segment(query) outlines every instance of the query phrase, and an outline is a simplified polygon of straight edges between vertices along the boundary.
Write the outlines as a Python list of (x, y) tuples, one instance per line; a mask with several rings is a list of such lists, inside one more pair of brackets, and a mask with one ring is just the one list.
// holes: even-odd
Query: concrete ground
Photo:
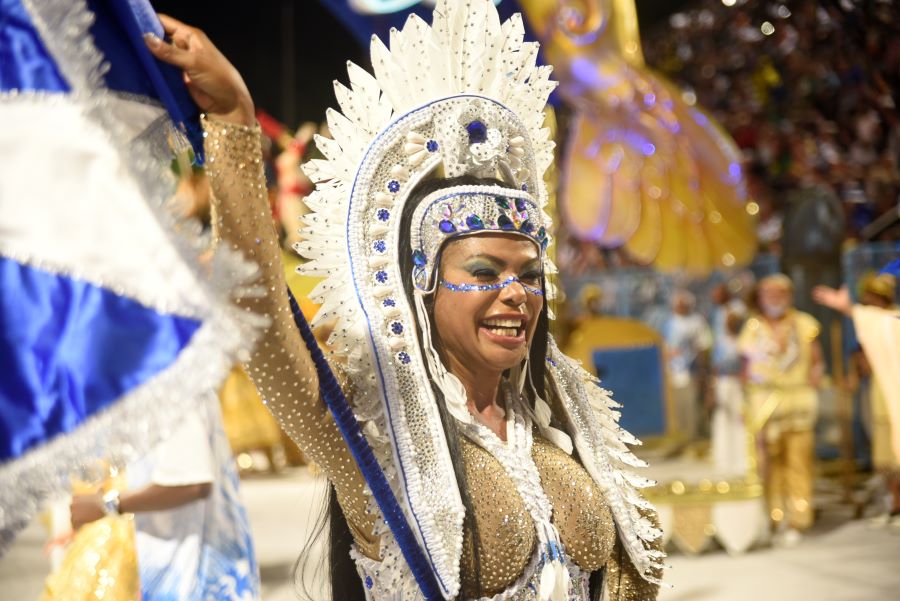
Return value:
[[(900, 600), (900, 530), (872, 529), (865, 520), (853, 520), (849, 508), (834, 504), (825, 507), (816, 526), (794, 549), (759, 549), (738, 557), (731, 557), (720, 551), (710, 551), (698, 558), (672, 553), (667, 579), (674, 587), (661, 592), (660, 601), (859, 601)], [(293, 579), (294, 565), (306, 540), (309, 526), (315, 522), (324, 490), (322, 482), (311, 477), (304, 468), (274, 476), (251, 476), (242, 481), (242, 493), (250, 514), (263, 584), (263, 600), (268, 601), (287, 601), (297, 599)], [(0, 560), (0, 601), (30, 601), (38, 599), (49, 564), (42, 551), (45, 535), (42, 526), (35, 522), (20, 536), (7, 556)], [(321, 591), (312, 591), (316, 601), (323, 598)]]

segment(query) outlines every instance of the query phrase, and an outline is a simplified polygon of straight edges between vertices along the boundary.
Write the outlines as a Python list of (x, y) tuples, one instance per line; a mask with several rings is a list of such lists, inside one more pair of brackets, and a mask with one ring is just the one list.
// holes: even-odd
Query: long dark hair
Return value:
[[(301, 595), (312, 601), (320, 601), (311, 594), (302, 573), (314, 544), (327, 528), (329, 533), (328, 552), (322, 556), (323, 562), (327, 556), (333, 600), (364, 601), (365, 593), (350, 553), (352, 536), (331, 484), (326, 489), (325, 512), (319, 517), (294, 566), (294, 578)], [(410, 307), (415, 307), (411, 277), (413, 265), (409, 234), (414, 210), (427, 195), (442, 188), (467, 185), (491, 185), (508, 187), (503, 182), (490, 178), (477, 178), (473, 176), (461, 176), (453, 178), (429, 180), (420, 184), (410, 195), (401, 214), (399, 229), (399, 265), (405, 295)], [(460, 432), (454, 419), (447, 412), (442, 393), (431, 382), (465, 513), (463, 528), (468, 531), (473, 542), (473, 562), (477, 589), (481, 590), (481, 564), (478, 547), (479, 530), (469, 491), (460, 448)], [(534, 403), (532, 389), (545, 399), (545, 361), (549, 328), (546, 302), (540, 313), (529, 353), (529, 375), (531, 386), (526, 386), (528, 400), (533, 409)], [(420, 349), (422, 332), (417, 331)], [(430, 310), (433, 298), (426, 304)], [(315, 574), (322, 573), (320, 565)], [(438, 349), (437, 340), (433, 342)]]

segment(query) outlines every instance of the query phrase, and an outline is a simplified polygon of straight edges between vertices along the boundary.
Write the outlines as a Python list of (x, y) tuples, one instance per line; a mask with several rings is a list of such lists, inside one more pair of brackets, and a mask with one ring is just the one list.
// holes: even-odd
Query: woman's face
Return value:
[(500, 284), (514, 278), (519, 280), (499, 289), (478, 291), (456, 291), (437, 285), (434, 306), (434, 321), (441, 350), (451, 372), (460, 367), (471, 373), (490, 372), (499, 373), (520, 363), (526, 356), (544, 300), (543, 296), (526, 291), (525, 287), (541, 290), (542, 268), (538, 249), (535, 243), (522, 237), (499, 233), (487, 233), (459, 238), (450, 242), (443, 248), (439, 277), (453, 285), (467, 284), (482, 285)]

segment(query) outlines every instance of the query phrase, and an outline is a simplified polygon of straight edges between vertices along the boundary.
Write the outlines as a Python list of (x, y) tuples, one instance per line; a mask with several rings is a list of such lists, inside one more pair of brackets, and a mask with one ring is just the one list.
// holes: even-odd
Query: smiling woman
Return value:
[(327, 113), (332, 139), (316, 139), (325, 157), (304, 167), (316, 185), (298, 249), (308, 260), (302, 270), (325, 278), (313, 295), (323, 305), (312, 324), (333, 326), (328, 361), (339, 376), (339, 387), (316, 346), (304, 347), (291, 310), (262, 183), (258, 127), (252, 125), (252, 103), (240, 78), (200, 31), (167, 19), (165, 28), (175, 44), (149, 41), (157, 56), (183, 67), (196, 100), (208, 111), (206, 145), (217, 233), (226, 242), (260, 264), (259, 288), (268, 294), (239, 301), (249, 310), (269, 316), (271, 323), (247, 370), (291, 437), (322, 467), (333, 486), (331, 567), (333, 598), (381, 600), (457, 599), (619, 601), (655, 598), (661, 573), (660, 535), (652, 508), (636, 490), (648, 482), (629, 471), (640, 464), (625, 445), (636, 441), (617, 426), (613, 402), (588, 374), (557, 349), (548, 329), (549, 225), (543, 174), (553, 155), (541, 112), (552, 87), (548, 70), (535, 64), (537, 45), (523, 42), (523, 26), (518, 16), (502, 25), (490, 0), (438, 3), (432, 28), (413, 16), (391, 39), (391, 50), (373, 40), (374, 77), (350, 63), (350, 87), (334, 86), (343, 113)]

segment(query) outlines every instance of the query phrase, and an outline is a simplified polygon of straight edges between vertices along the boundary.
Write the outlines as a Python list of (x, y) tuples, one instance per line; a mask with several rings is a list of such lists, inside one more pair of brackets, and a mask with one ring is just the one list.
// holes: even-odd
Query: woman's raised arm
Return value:
[(212, 189), (212, 217), (217, 239), (256, 263), (260, 271), (254, 284), (265, 293), (237, 299), (238, 305), (255, 313), (268, 316), (271, 322), (251, 356), (247, 370), (268, 406), (291, 437), (325, 472), (335, 488), (345, 514), (361, 546), (377, 550), (377, 543), (370, 535), (374, 518), (366, 512), (367, 497), (363, 494), (364, 480), (319, 393), (316, 369), (294, 323), (289, 303), (277, 235), (268, 202), (263, 170), (259, 128), (254, 116), (252, 99), (239, 73), (201, 31), (162, 14), (160, 18), (171, 44), (149, 35), (146, 43), (156, 57), (181, 68), (190, 94), (204, 113), (206, 167)]

